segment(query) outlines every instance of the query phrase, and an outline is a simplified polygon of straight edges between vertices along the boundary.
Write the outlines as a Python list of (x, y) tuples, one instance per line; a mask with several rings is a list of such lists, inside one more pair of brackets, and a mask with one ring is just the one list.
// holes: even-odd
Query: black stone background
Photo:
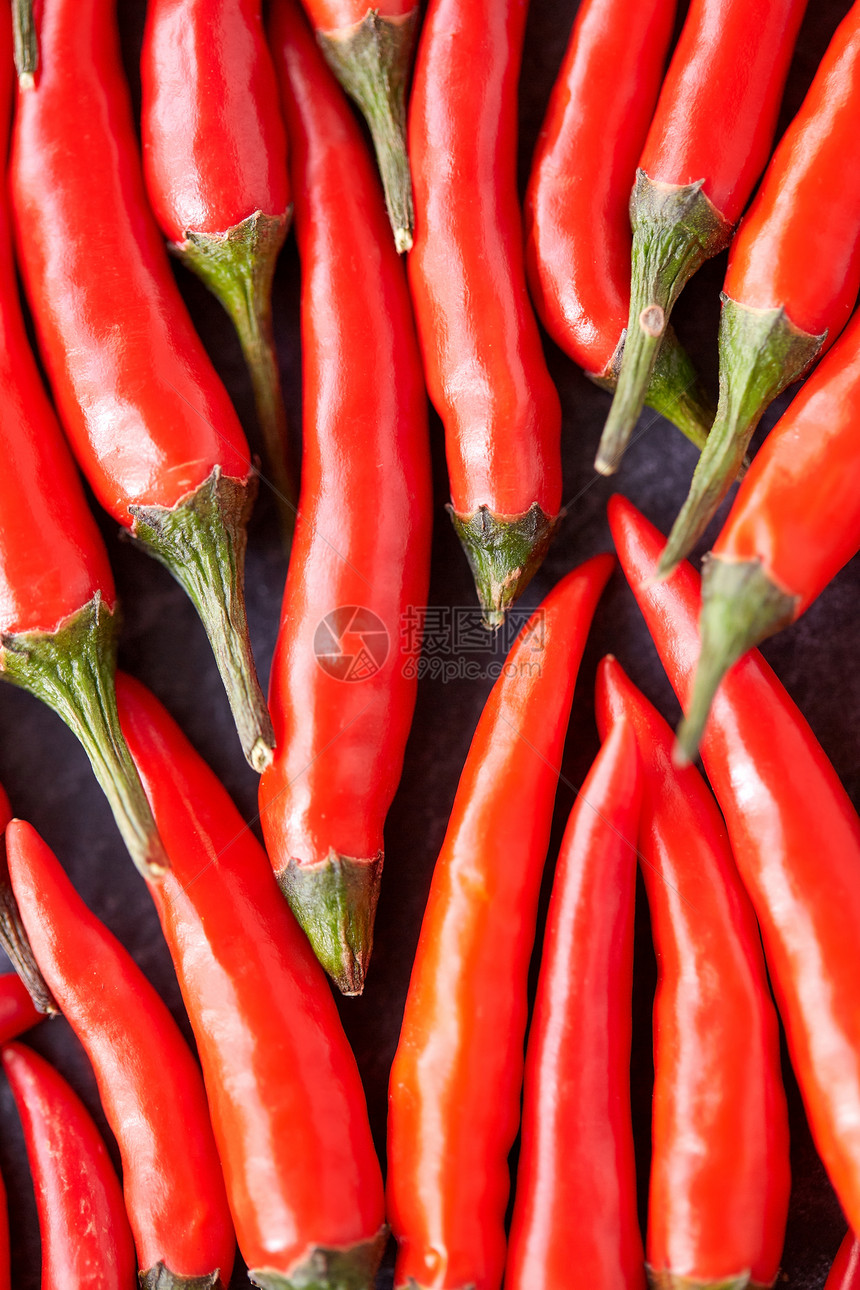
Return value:
[[(402, 782), (388, 820), (385, 879), (378, 913), (373, 964), (363, 999), (340, 1001), (342, 1017), (360, 1065), (379, 1149), (384, 1150), (386, 1086), (426, 894), (463, 761), (490, 682), (422, 682)], [(58, 853), (86, 901), (117, 934), (165, 998), (190, 1041), (190, 1032), (153, 907), (123, 848), (80, 748), (59, 720), (32, 698), (4, 685), (0, 689), (0, 776), (17, 814), (31, 821)], [(191, 605), (163, 569), (117, 539), (113, 521), (101, 516), (126, 616), (120, 663), (155, 691), (223, 781), (256, 831), (256, 778), (242, 760), (213, 660)], [(681, 502), (694, 464), (694, 450), (668, 425), (647, 410), (615, 482), (596, 478), (590, 466), (609, 397), (589, 383), (565, 356), (547, 341), (548, 362), (563, 399), (566, 522), (524, 601), (533, 606), (567, 569), (610, 545), (604, 503), (616, 487), (627, 494), (665, 531)], [(828, 753), (855, 803), (860, 805), (856, 729), (860, 706), (856, 639), (859, 568), (856, 561), (839, 575), (801, 622), (763, 649)], [(548, 896), (551, 864), (573, 798), (598, 747), (591, 706), (595, 666), (604, 652), (613, 651), (647, 694), (673, 722), (678, 708), (624, 579), (617, 573), (604, 596), (582, 664), (565, 754), (543, 904)], [(781, 1281), (799, 1290), (822, 1286), (845, 1224), (809, 1137), (794, 1080), (785, 1066), (792, 1121), (793, 1190)], [(523, 183), (554, 75), (559, 65), (576, 6), (552, 0), (532, 0), (522, 78), (520, 160)], [(248, 611), (260, 672), (268, 675), (285, 572), (271, 497), (264, 486), (250, 530), (247, 576)], [(34, 1290), (39, 1284), (38, 1228), (19, 1126), (8, 1087), (0, 1086), (0, 1164), (9, 1191), (15, 1290)], [(647, 1186), (650, 1084), (650, 1010), (655, 977), (644, 894), (640, 888), (637, 925), (633, 1097), (643, 1219)], [(254, 429), (250, 386), (226, 317), (195, 279), (177, 267), (182, 292), (247, 427)], [(689, 287), (676, 310), (675, 325), (705, 377), (715, 390), (718, 296), (725, 268), (724, 255), (708, 264)], [(474, 595), (465, 562), (442, 508), (447, 496), (441, 426), (431, 420), (437, 501), (430, 605), (472, 605)], [(282, 256), (275, 286), (277, 340), (292, 425), (300, 425), (299, 270), (292, 239)], [(786, 95), (780, 131), (795, 113), (834, 28), (848, 8), (848, 0), (814, 0), (803, 28)], [(34, 1031), (30, 1043), (57, 1063), (106, 1132), (87, 1060), (62, 1020)], [(143, 0), (120, 0), (120, 21), (130, 78), (137, 97), (137, 60), (144, 16)], [(391, 1287), (394, 1252), (390, 1249), (377, 1285)], [(784, 395), (764, 417), (763, 431), (771, 427), (789, 399)], [(170, 1078), (153, 1057), (152, 1079)], [(231, 1286), (247, 1285), (239, 1262)], [(498, 946), (503, 975), (505, 946)]]

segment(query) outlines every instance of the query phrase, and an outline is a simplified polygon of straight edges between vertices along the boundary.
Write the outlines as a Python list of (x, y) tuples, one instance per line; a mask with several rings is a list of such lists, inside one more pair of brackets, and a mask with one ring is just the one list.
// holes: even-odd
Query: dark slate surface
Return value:
[[(385, 882), (379, 907), (374, 961), (364, 998), (341, 1002), (341, 1013), (361, 1068), (379, 1148), (383, 1150), (386, 1085), (428, 885), (463, 760), (490, 682), (428, 680), (422, 683), (403, 779), (389, 818)], [(189, 1034), (171, 965), (149, 897), (127, 858), (80, 749), (56, 717), (29, 697), (6, 686), (0, 688), (0, 775), (17, 814), (33, 822), (66, 865), (84, 898), (129, 948)], [(126, 617), (121, 664), (153, 688), (221, 778), (250, 822), (255, 819), (255, 777), (242, 760), (213, 661), (190, 603), (162, 569), (116, 538), (113, 524), (103, 520)], [(608, 401), (548, 342), (548, 359), (564, 405), (565, 494), (570, 513), (549, 558), (525, 597), (531, 606), (573, 565), (610, 545), (604, 507), (611, 490), (619, 487), (665, 530), (684, 495), (695, 456), (687, 443), (653, 413), (648, 413), (614, 483), (595, 478), (590, 465)], [(860, 804), (856, 728), (860, 705), (855, 643), (859, 573), (856, 562), (843, 571), (801, 622), (763, 650), (807, 717), (852, 796)], [(678, 708), (624, 580), (616, 574), (602, 602), (582, 666), (558, 796), (553, 849), (597, 745), (591, 699), (595, 667), (603, 653), (612, 650), (651, 699), (674, 722)], [(821, 1287), (845, 1224), (813, 1147), (789, 1069), (794, 1184), (781, 1282), (801, 1290)], [(551, 0), (532, 0), (522, 85), (521, 169), (524, 178), (551, 84), (563, 51), (574, 7)], [(249, 616), (261, 674), (268, 675), (285, 570), (271, 498), (264, 488), (251, 526), (247, 584)], [(6, 1084), (0, 1085), (0, 1163), (9, 1193), (13, 1242), (13, 1282), (18, 1290), (34, 1290), (39, 1284), (38, 1231), (19, 1127)], [(650, 1013), (654, 969), (643, 897), (638, 907), (633, 1091), (643, 1208), (649, 1143)], [(706, 378), (715, 386), (718, 297), (726, 262), (723, 257), (707, 265), (687, 291), (676, 312), (677, 328)], [(249, 383), (225, 318), (197, 282), (177, 269), (183, 293), (247, 426), (254, 426)], [(439, 425), (433, 420), (437, 513), (430, 604), (472, 605), (470, 578), (442, 508), (447, 495)], [(300, 407), (296, 252), (290, 242), (275, 281), (278, 342), (292, 420), (298, 427)], [(796, 109), (847, 0), (817, 0), (805, 22), (787, 93), (782, 125)], [(105, 1129), (87, 1062), (63, 1020), (34, 1031), (32, 1044), (55, 1061)], [(120, 7), (125, 50), (133, 83), (143, 17), (142, 0), (124, 0)], [(785, 395), (763, 420), (767, 430), (788, 401)], [(391, 1250), (378, 1286), (391, 1287)], [(231, 1286), (247, 1284), (239, 1265)]]

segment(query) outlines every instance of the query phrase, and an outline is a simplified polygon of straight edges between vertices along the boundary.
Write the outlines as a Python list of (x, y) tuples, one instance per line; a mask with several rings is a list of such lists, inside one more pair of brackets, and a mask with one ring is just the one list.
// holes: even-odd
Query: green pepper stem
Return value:
[(356, 1243), (350, 1247), (335, 1248), (316, 1246), (310, 1247), (300, 1262), (286, 1271), (265, 1268), (251, 1269), (248, 1274), (252, 1284), (264, 1290), (373, 1290), (376, 1272), (381, 1261), (389, 1235), (387, 1226), (383, 1226), (371, 1240)]
[(276, 494), (285, 544), (289, 548), (295, 523), (297, 487), (292, 468), (288, 426), (272, 325), (271, 295), (275, 265), (289, 227), (290, 212), (270, 216), (259, 210), (220, 236), (187, 231), (185, 243), (171, 245), (171, 250), (196, 273), (224, 307), (234, 324), (252, 382), (257, 416), (262, 438), (267, 480)]
[(14, 61), (20, 88), (24, 89), (32, 88), (39, 61), (38, 39), (33, 11), (34, 7), (33, 0), (13, 0), (13, 31)]
[(630, 314), (617, 388), (597, 453), (595, 468), (600, 474), (613, 474), (617, 469), (643, 407), (671, 312), (684, 286), (703, 263), (729, 243), (732, 228), (702, 191), (704, 180), (686, 185), (671, 185), (655, 182), (639, 169), (631, 201), (631, 220), (633, 231)]
[(783, 309), (753, 310), (724, 295), (719, 334), (720, 360), (720, 393), (716, 418), (692, 479), (688, 495), (674, 523), (656, 572), (659, 578), (667, 577), (699, 540), (742, 467), (746, 450), (765, 409), (787, 385), (798, 378), (819, 353), (827, 333), (815, 336), (794, 327)]
[(536, 501), (524, 515), (517, 517), (506, 517), (493, 514), (485, 504), (470, 515), (461, 515), (448, 506), (453, 524), (471, 567), (479, 599), (484, 612), (484, 624), (490, 629), (496, 629), (503, 623), (507, 610), (517, 600), (543, 561), (562, 513), (553, 517), (547, 516)]
[(714, 556), (705, 561), (702, 584), (702, 606), (700, 620), (701, 648), (688, 712), (678, 728), (675, 754), (676, 764), (685, 765), (694, 760), (719, 685), (729, 668), (750, 649), (791, 622), (797, 614), (799, 597), (785, 592), (765, 573), (760, 561), (730, 562)]
[(140, 1290), (225, 1290), (218, 1270), (210, 1274), (190, 1277), (181, 1276), (170, 1271), (163, 1263), (159, 1262), (151, 1268), (138, 1274)]
[(116, 706), (115, 681), (118, 615), (106, 607), (99, 591), (94, 598), (52, 632), (6, 633), (1, 638), (0, 675), (36, 696), (58, 713), (81, 742), (97, 779), (110, 804), (118, 827), (136, 867), (148, 878), (161, 876), (170, 867), (145, 794), (121, 730)]
[(414, 221), (412, 190), (406, 141), (406, 85), (416, 37), (419, 10), (417, 6), (400, 18), (385, 18), (372, 7), (360, 22), (344, 31), (318, 31), (317, 37), (325, 58), (342, 86), (358, 105), (370, 129), (384, 190), (389, 217), (398, 254), (412, 248)]
[(383, 862), (382, 851), (369, 860), (341, 856), (332, 850), (323, 862), (307, 865), (293, 860), (276, 875), (280, 887), (322, 966), (345, 996), (360, 995), (363, 991), (373, 944), (373, 928), (380, 887)]
[(134, 521), (132, 536), (155, 558), (165, 565), (191, 598), (206, 631), (223, 681), (246, 760), (259, 774), (271, 763), (275, 740), (271, 720), (254, 665), (247, 622), (243, 587), (247, 521), (252, 507), (257, 485), (254, 474), (243, 480), (227, 478), (217, 466), (199, 488), (172, 508), (153, 506), (130, 506)]

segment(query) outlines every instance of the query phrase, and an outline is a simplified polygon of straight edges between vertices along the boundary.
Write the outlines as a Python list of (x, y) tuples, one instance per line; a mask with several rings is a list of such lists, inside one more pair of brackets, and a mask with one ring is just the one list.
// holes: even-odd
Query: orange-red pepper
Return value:
[[(860, 1009), (857, 1002), (856, 963), (860, 932), (860, 820), (824, 753), (798, 710), (761, 657), (753, 651), (728, 674), (716, 698), (701, 744), (704, 763), (725, 819), (737, 866), (758, 918), (769, 972), (814, 1140), (850, 1224), (860, 1230)], [(682, 705), (688, 703), (698, 654), (699, 578), (686, 562), (664, 583), (653, 579), (663, 536), (622, 497), (610, 503), (610, 523), (621, 562)]]
[(780, 1068), (779, 1034), (753, 909), (739, 878), (719, 810), (696, 769), (672, 766), (672, 731), (611, 658), (604, 660), (598, 672), (596, 707), (601, 732), (624, 720), (634, 728), (642, 762), (644, 786), (639, 843), (659, 972), (654, 1011), (654, 1078), (647, 1256), (653, 1283), (683, 1290), (715, 1284), (727, 1287), (772, 1286), (780, 1266), (790, 1189), (788, 1121)]
[(645, 1290), (645, 1269), (636, 1205), (636, 1183), (630, 1099), (631, 1007), (636, 839), (641, 793), (639, 762), (633, 729), (621, 722), (614, 726), (582, 786), (565, 831), (555, 873), (525, 1067), (521, 1150), (505, 1278), (506, 1290), (534, 1290), (576, 1283), (594, 1290)]
[[(150, 812), (119, 730), (113, 686), (118, 630), (117, 598), (107, 553), (85, 498), (75, 466), (47, 398), (29, 344), (20, 305), (5, 190), (0, 195), (0, 460), (0, 676), (43, 699), (64, 719), (83, 744), (134, 861), (141, 867), (166, 864)], [(8, 23), (0, 23), (0, 153), (5, 161), (13, 87), (11, 34)]]
[(855, 146), (860, 124), (860, 4), (854, 4), (832, 39), (799, 112), (781, 140), (754, 201), (732, 246), (724, 288), (720, 330), (720, 399), (717, 416), (685, 502), (674, 524), (660, 570), (668, 573), (701, 536), (736, 475), (758, 421), (770, 402), (836, 340), (853, 309), (860, 283), (860, 171), (844, 162)]
[(517, 88), (526, 13), (526, 0), (432, 0), (427, 12), (419, 48), (409, 114), (409, 144), (416, 212), (415, 244), (407, 263), (429, 392), (445, 428), (453, 523), (468, 556), (488, 623), (497, 625), (543, 559), (561, 508), (560, 404), (544, 359), (539, 333), (528, 297), (516, 176)]
[[(621, 363), (630, 302), (629, 277), (631, 238), (628, 206), (631, 185), (658, 97), (678, 1), (585, 0), (578, 7), (566, 53), (553, 89), (533, 159), (525, 205), (526, 257), (529, 284), (538, 314), (557, 344), (598, 383), (613, 390)], [(713, 416), (690, 361), (670, 327), (657, 358), (645, 402), (675, 423), (701, 449)]]
[(370, 130), (383, 183), (390, 222), (398, 253), (412, 249), (414, 215), (406, 140), (406, 88), (419, 20), (419, 4), (414, 0), (378, 0), (373, 6), (366, 0), (302, 0), (324, 55), (342, 86), (358, 104)]
[[(34, 13), (40, 56), (37, 73), (20, 78), (10, 166), (10, 184), (20, 263), (43, 356), (63, 424), (79, 464), (104, 508), (177, 578), (191, 598), (209, 635), (248, 761), (259, 771), (270, 761), (274, 736), (251, 656), (243, 597), (245, 531), (256, 485), (245, 437), (225, 390), (211, 366), (178, 292), (159, 231), (149, 211), (116, 30), (115, 0), (46, 0)], [(28, 9), (32, 0), (16, 0), (16, 8)]]
[(214, 292), (234, 323), (252, 379), (258, 419), (265, 447), (268, 482), (275, 487), (286, 528), (292, 530), (296, 493), (289, 468), (288, 432), (271, 320), (271, 289), (276, 260), (287, 234), (291, 211), (286, 142), (274, 72), (265, 36), (260, 0), (156, 0), (148, 5), (141, 59), (142, 101), (141, 131), (145, 182), (155, 216), (174, 253)]
[(669, 67), (640, 161), (630, 207), (633, 232), (631, 291), (628, 330), (616, 392), (594, 467), (610, 475), (617, 467), (641, 409), (671, 311), (683, 287), (704, 261), (725, 248), (768, 157), (789, 65), (807, 0), (693, 0)]
[(221, 785), (153, 696), (143, 686), (120, 673), (118, 693), (122, 723), (173, 864), (162, 883), (150, 884), (197, 1044), (239, 1246), (257, 1284), (278, 1290), (309, 1283), (324, 1290), (369, 1290), (386, 1240), (381, 1172), (370, 1133), (362, 1084), (324, 974), (274, 881), (267, 858)]
[(410, 983), (400, 1039), (390, 1078), (388, 1142), (388, 1213), (399, 1247), (394, 1286), (425, 1290), (499, 1290), (505, 1261), (504, 1217), (509, 1187), (507, 1156), (518, 1130), (527, 1005), (526, 982), (535, 929), (536, 908), (575, 676), (594, 608), (612, 567), (611, 557), (599, 555), (563, 579), (524, 626), (488, 699), (472, 741), (433, 878)]
[(278, 746), (273, 764), (260, 781), (260, 811), (267, 848), (279, 882), (325, 967), (345, 993), (360, 993), (367, 971), (383, 857), (383, 824), (398, 783), (415, 702), (418, 640), (409, 640), (408, 617), (420, 619), (427, 594), (432, 507), (426, 397), (404, 270), (392, 245), (377, 175), (354, 115), (319, 53), (296, 0), (275, 0), (271, 9), (271, 40), (291, 138), (296, 230), (302, 265), (302, 326), (305, 429), (300, 506), (271, 677), (271, 701)]
[(6, 831), (9, 872), (26, 934), (46, 983), (92, 1062), (105, 1115), (116, 1138), (122, 1159), (125, 1202), (135, 1240), (142, 1290), (183, 1290), (189, 1277), (217, 1290), (228, 1285), (234, 1257), (235, 1239), (199, 1069), (169, 1010), (129, 955), (83, 903), (52, 853), (29, 823), (13, 819)]
[(42, 1058), (22, 1045), (9, 1043), (2, 1050), (2, 1064), (18, 1108), (34, 1185), (41, 1237), (42, 1262), (41, 1285), (66, 1290), (131, 1290), (137, 1281), (134, 1244), (123, 1200), (122, 1190), (106, 1148), (87, 1110), (61, 1075)]
[(679, 734), (687, 754), (692, 756), (716, 690), (728, 668), (748, 649), (797, 619), (860, 548), (860, 313), (809, 379), (758, 452), (703, 571), (701, 620), (702, 646), (687, 719)]

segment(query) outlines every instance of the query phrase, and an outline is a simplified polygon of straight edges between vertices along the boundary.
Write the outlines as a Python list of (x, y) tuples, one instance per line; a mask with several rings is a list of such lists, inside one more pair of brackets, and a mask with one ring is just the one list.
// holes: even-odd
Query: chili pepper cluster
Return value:
[[(14, 1238), (33, 1182), (44, 1285), (187, 1290), (253, 1283), (267, 1290), (368, 1290), (377, 1283), (416, 1290), (768, 1286), (790, 1269), (831, 1290), (860, 1286), (860, 859), (860, 820), (821, 744), (755, 646), (806, 612), (860, 545), (856, 444), (860, 191), (850, 156), (860, 117), (860, 0), (804, 22), (805, 0), (584, 1), (562, 21), (545, 0), (389, 0), (373, 10), (350, 0), (150, 0), (141, 36), (109, 0), (14, 0), (0, 39), (0, 132), (9, 137), (9, 192), (0, 205), (0, 671), (15, 687), (2, 767), (19, 820), (1, 792), (0, 938), (18, 975), (0, 976), (0, 1046), (24, 1148), (9, 1155)], [(115, 836), (87, 787), (71, 804), (59, 716), (78, 739), (138, 872), (118, 870)], [(626, 671), (658, 690), (652, 642), (685, 714), (676, 736)], [(22, 773), (20, 722), (50, 745), (58, 785)], [(0, 1221), (0, 1285), (35, 1285), (35, 1271)], [(737, 477), (742, 484), (699, 578), (687, 562)], [(691, 327), (680, 294), (687, 291), (720, 306), (718, 338)], [(550, 893), (544, 875), (558, 797), (574, 792)], [(667, 537), (598, 479), (620, 470), (622, 485), (672, 529)], [(831, 1227), (828, 1242), (791, 1196), (815, 1197)], [(645, 940), (657, 951), (656, 989), (650, 1010)], [(142, 928), (129, 952), (104, 924)], [(599, 659), (593, 703), (575, 687)], [(418, 687), (436, 648), (443, 682)], [(634, 603), (613, 573), (606, 524)], [(90, 501), (131, 541), (119, 548)], [(540, 63), (538, 36), (551, 33), (557, 53)], [(76, 830), (99, 863), (75, 861)], [(638, 869), (649, 910), (635, 915)], [(750, 460), (758, 423), (773, 429)]]

